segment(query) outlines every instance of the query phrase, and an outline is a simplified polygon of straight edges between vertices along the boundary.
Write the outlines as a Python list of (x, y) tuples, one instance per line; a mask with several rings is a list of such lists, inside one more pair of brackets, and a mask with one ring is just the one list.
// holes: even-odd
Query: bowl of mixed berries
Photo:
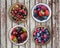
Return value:
[(17, 23), (25, 22), (27, 19), (28, 12), (26, 7), (24, 7), (26, 6), (20, 3), (16, 3), (12, 5), (9, 10), (9, 13), (11, 20), (15, 21)]
[(21, 45), (25, 44), (28, 40), (29, 36), (29, 33), (26, 28), (20, 25), (18, 25), (14, 27), (10, 30), (9, 34), (9, 38), (12, 43), (16, 45)]
[(34, 41), (38, 44), (43, 45), (48, 43), (50, 39), (50, 32), (48, 28), (44, 26), (38, 26), (40, 27), (36, 27), (33, 32), (33, 37)]
[(42, 3), (38, 3), (40, 4), (37, 4), (33, 7), (32, 12), (32, 17), (33, 17), (35, 21), (40, 22), (44, 22), (50, 19), (51, 15), (51, 11), (50, 7), (46, 4)]

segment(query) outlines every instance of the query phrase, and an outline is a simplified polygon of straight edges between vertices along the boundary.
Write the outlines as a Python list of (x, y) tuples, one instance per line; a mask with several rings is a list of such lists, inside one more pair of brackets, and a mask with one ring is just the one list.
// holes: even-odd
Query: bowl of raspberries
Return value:
[(9, 10), (9, 15), (11, 19), (12, 20), (16, 22), (17, 23), (25, 22), (27, 19), (28, 12), (26, 7), (24, 7), (26, 6), (20, 3), (16, 3), (12, 5)]
[(43, 26), (38, 26), (40, 27), (36, 27), (33, 32), (33, 37), (34, 41), (38, 44), (43, 45), (49, 42), (50, 38), (50, 32), (48, 28)]
[(39, 3), (35, 5), (32, 10), (32, 17), (33, 17), (35, 21), (40, 22), (44, 22), (50, 19), (51, 15), (51, 11), (50, 7), (46, 4), (42, 3)]
[(10, 30), (9, 35), (8, 35), (11, 42), (16, 45), (21, 45), (25, 44), (28, 40), (29, 36), (29, 33), (26, 28), (20, 25), (18, 25), (14, 27)]

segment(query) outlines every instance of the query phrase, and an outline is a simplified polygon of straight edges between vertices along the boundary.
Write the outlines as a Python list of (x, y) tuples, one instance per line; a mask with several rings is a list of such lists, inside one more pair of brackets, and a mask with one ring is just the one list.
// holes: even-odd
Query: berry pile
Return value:
[(23, 43), (27, 38), (27, 33), (26, 29), (25, 29), (21, 27), (17, 27), (12, 30), (10, 38), (13, 42), (18, 43)]
[(48, 29), (43, 27), (39, 27), (35, 29), (33, 34), (34, 40), (38, 43), (42, 44), (42, 45), (46, 43), (50, 38), (50, 33)]
[(34, 8), (33, 12), (33, 16), (37, 19), (41, 21), (46, 20), (49, 16), (50, 13), (49, 12), (48, 8), (44, 5), (38, 5)]
[(20, 22), (25, 21), (25, 20), (27, 17), (27, 8), (23, 5), (19, 3), (15, 4), (14, 3), (14, 7), (13, 4), (11, 8), (10, 7), (10, 12), (12, 19), (16, 22)]

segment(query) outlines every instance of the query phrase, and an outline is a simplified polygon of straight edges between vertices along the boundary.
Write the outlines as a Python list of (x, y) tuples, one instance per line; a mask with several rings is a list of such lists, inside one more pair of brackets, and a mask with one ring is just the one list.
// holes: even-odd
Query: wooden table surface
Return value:
[[(0, 0), (0, 48), (60, 48), (60, 0)], [(11, 28), (16, 25), (18, 25), (10, 20), (9, 18), (9, 14), (8, 13), (9, 9), (12, 4), (16, 3), (17, 2), (21, 2), (19, 3), (25, 4), (28, 9), (28, 16), (29, 16), (27, 21), (25, 23), (19, 24), (20, 26), (21, 25), (25, 26), (28, 30), (30, 35), (29, 38), (28, 42), (22, 46), (16, 46), (9, 41), (8, 37), (8, 33)], [(36, 4), (38, 3), (44, 3), (48, 4), (51, 8), (52, 12), (51, 18), (46, 22), (43, 23), (39, 23), (32, 19), (34, 18), (31, 17), (31, 13), (32, 7)], [(49, 26), (51, 33), (51, 38), (49, 43), (45, 45), (41, 46), (39, 45), (35, 45), (37, 44), (33, 41), (32, 32), (33, 34), (32, 30), (38, 25), (40, 25)]]

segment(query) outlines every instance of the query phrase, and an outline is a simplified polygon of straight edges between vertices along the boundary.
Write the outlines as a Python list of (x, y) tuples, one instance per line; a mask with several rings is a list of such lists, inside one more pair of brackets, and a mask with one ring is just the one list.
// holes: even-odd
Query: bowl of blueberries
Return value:
[(35, 28), (33, 32), (33, 38), (36, 43), (37, 44), (42, 45), (47, 44), (50, 40), (50, 35), (51, 37), (50, 33), (49, 28), (44, 26), (39, 26)]
[(16, 25), (18, 26), (14, 26), (13, 29), (12, 27), (8, 35), (11, 42), (16, 45), (21, 45), (25, 44), (28, 40), (29, 36), (29, 33), (25, 27), (20, 25)]
[(40, 22), (44, 22), (50, 19), (51, 15), (51, 11), (50, 7), (46, 4), (42, 3), (39, 3), (35, 5), (32, 10), (32, 16), (35, 21)]

